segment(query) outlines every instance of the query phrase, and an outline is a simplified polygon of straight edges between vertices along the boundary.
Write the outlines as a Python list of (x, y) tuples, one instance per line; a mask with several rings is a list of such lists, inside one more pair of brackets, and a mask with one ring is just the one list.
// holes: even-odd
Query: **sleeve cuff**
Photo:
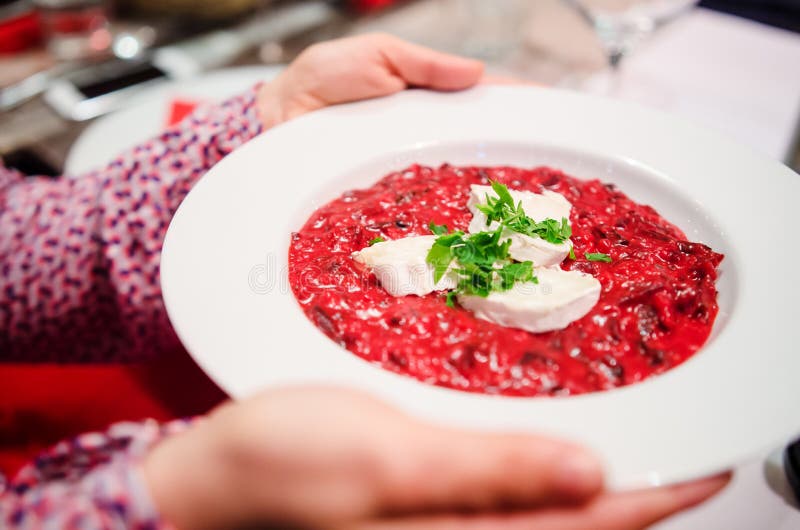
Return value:
[(178, 420), (162, 425), (152, 419), (141, 423), (125, 422), (114, 424), (107, 431), (83, 434), (71, 440), (65, 440), (43, 453), (21, 471), (6, 488), (13, 496), (9, 502), (11, 513), (9, 521), (0, 516), (0, 526), (10, 522), (13, 528), (90, 528), (144, 530), (172, 530), (172, 526), (162, 519), (152, 498), (141, 470), (141, 465), (145, 456), (154, 445), (167, 436), (185, 430), (193, 423), (189, 420)]
[[(142, 463), (145, 456), (162, 439), (187, 429), (193, 423), (186, 420), (177, 420), (162, 425), (148, 419), (132, 438), (126, 452), (111, 462), (107, 472), (98, 474), (98, 479), (91, 494), (98, 505), (106, 505), (111, 509), (118, 509), (124, 528), (139, 530), (176, 530), (172, 525), (162, 519), (152, 498), (142, 471)], [(117, 424), (111, 428), (109, 434), (115, 435), (115, 430), (125, 430), (127, 424)]]

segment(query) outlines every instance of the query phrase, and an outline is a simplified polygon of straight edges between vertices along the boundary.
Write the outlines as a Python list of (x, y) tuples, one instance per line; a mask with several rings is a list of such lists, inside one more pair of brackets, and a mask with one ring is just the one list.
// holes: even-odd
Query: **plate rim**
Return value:
[[(266, 132), (252, 140), (214, 167), (195, 187), (179, 208), (167, 234), (162, 257), (162, 286), (168, 313), (175, 329), (184, 344), (192, 343), (192, 339), (188, 337), (181, 309), (177, 309), (176, 304), (181, 305), (173, 297), (171, 281), (174, 277), (174, 239), (181, 228), (173, 230), (173, 225), (180, 226), (181, 220), (193, 206), (193, 200), (207, 187), (216, 185), (211, 182), (221, 180), (214, 175), (221, 175), (238, 159), (256, 156), (251, 154), (276, 138), (301, 135), (327, 121), (348, 119), (353, 120), (366, 113), (378, 110), (398, 113), (397, 107), (417, 104), (423, 100), (435, 101), (437, 105), (448, 104), (463, 104), (470, 101), (473, 96), (477, 99), (518, 98), (546, 99), (573, 102), (577, 100), (606, 108), (610, 107), (617, 111), (643, 113), (648, 117), (655, 116), (667, 123), (680, 123), (679, 128), (694, 127), (682, 120), (631, 104), (551, 89), (535, 89), (516, 87), (481, 87), (453, 96), (447, 96), (419, 91), (410, 91), (377, 101), (356, 103), (328, 109), (310, 114)], [(658, 470), (646, 477), (640, 474), (635, 480), (630, 477), (613, 477), (613, 483), (624, 488), (647, 484), (655, 485), (691, 478), (697, 474), (676, 473), (672, 474), (664, 470)], [(186, 347), (205, 372), (228, 392), (237, 397), (242, 395), (237, 386), (221, 374), (214, 362), (210, 361), (208, 356)], [(766, 161), (750, 149), (737, 147), (737, 157), (745, 159), (749, 157), (758, 161), (756, 165), (781, 166), (776, 163)], [(611, 395), (610, 391), (566, 398), (571, 403), (586, 400), (596, 400), (600, 394)], [(736, 145), (714, 133), (706, 131), (702, 132), (724, 146)], [(649, 384), (652, 379), (646, 383), (641, 383), (613, 391), (619, 394)], [(785, 429), (787, 437), (800, 434), (800, 420), (795, 427)], [(755, 455), (760, 450), (769, 448), (769, 444), (764, 442), (763, 446), (750, 448), (745, 453)], [(708, 466), (702, 470), (704, 474), (720, 471), (719, 464)], [(661, 381), (673, 377), (676, 370), (671, 370), (655, 379)], [(392, 374), (396, 378), (405, 380), (410, 378)], [(746, 455), (740, 453), (738, 460), (744, 460)], [(786, 168), (790, 175), (798, 176)], [(461, 394), (460, 391), (444, 390)], [(319, 333), (325, 341), (330, 340)]]

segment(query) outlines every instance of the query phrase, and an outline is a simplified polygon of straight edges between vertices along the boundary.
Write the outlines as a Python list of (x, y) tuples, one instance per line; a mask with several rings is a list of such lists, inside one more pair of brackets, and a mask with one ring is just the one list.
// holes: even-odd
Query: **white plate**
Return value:
[[(627, 104), (555, 90), (514, 87), (483, 87), (454, 95), (417, 91), (316, 112), (264, 133), (219, 163), (197, 184), (177, 212), (167, 233), (162, 260), (163, 292), (171, 320), (184, 344), (207, 373), (233, 396), (240, 397), (270, 385), (318, 381), (364, 388), (412, 413), (441, 422), (484, 429), (533, 431), (557, 435), (588, 444), (606, 459), (611, 485), (624, 488), (678, 481), (726, 469), (800, 432), (800, 325), (795, 321), (800, 253), (795, 242), (799, 227), (794, 201), (800, 196), (800, 179), (795, 173), (719, 136), (669, 116)], [(290, 232), (299, 229), (314, 209), (349, 189), (371, 185), (386, 173), (414, 162), (437, 164), (445, 161), (457, 164), (553, 165), (576, 176), (613, 182), (634, 199), (651, 204), (690, 236), (726, 254), (718, 283), (720, 311), (710, 340), (694, 358), (663, 375), (622, 389), (565, 398), (510, 398), (472, 394), (431, 386), (383, 370), (338, 347), (308, 321), (293, 297), (287, 281), (287, 254)]]
[(103, 166), (125, 150), (141, 143), (156, 135), (166, 127), (170, 104), (176, 98), (184, 98), (201, 102), (217, 102), (245, 91), (260, 81), (266, 81), (276, 76), (283, 67), (275, 66), (248, 66), (222, 69), (202, 74), (192, 79), (165, 82), (143, 89), (130, 98), (125, 108), (96, 120), (82, 133), (70, 149), (65, 164), (65, 174), (75, 176)]

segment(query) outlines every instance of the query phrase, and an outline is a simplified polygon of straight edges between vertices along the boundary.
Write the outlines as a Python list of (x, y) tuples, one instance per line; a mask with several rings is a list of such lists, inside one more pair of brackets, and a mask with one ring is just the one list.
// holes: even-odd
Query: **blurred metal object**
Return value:
[(322, 0), (309, 0), (290, 3), (283, 7), (262, 13), (237, 26), (203, 35), (189, 40), (160, 48), (154, 52), (153, 61), (158, 67), (174, 74), (175, 78), (186, 78), (203, 71), (229, 64), (246, 51), (257, 47), (265, 43), (277, 43), (299, 33), (308, 31), (325, 23), (335, 17), (336, 11), (329, 3)]
[(103, 0), (33, 0), (39, 9), (48, 49), (58, 60), (71, 61), (107, 54), (112, 44), (112, 35), (109, 27), (107, 2)]
[(150, 51), (146, 49), (145, 43), (134, 35), (119, 33), (111, 48), (119, 59), (92, 64), (79, 70), (70, 72), (50, 83), (45, 92), (45, 101), (63, 117), (75, 121), (87, 120), (124, 107), (131, 96), (143, 88), (167, 81), (191, 78), (203, 72), (231, 64), (246, 51), (256, 48), (263, 43), (278, 43), (291, 36), (323, 24), (335, 15), (335, 10), (322, 0), (309, 0), (293, 3), (253, 18), (237, 26), (216, 31)]
[[(52, 84), (62, 77), (83, 68), (78, 62), (67, 61), (36, 71), (17, 81), (0, 88), (0, 112), (12, 109), (49, 89)], [(144, 57), (155, 40), (155, 30), (148, 26), (141, 26), (130, 29), (123, 29), (115, 33), (109, 51), (112, 55), (120, 59), (128, 61)], [(92, 76), (92, 69), (99, 66), (90, 67), (88, 76)]]
[(784, 469), (788, 482), (792, 489), (796, 501), (800, 504), (800, 440), (798, 440), (793, 443), (789, 444), (785, 449), (783, 457)]
[(45, 52), (32, 53), (7, 61), (2, 70), (7, 76), (0, 80), (0, 112), (4, 112), (17, 107), (45, 91), (53, 80), (74, 68), (72, 63), (55, 63)]
[(121, 0), (117, 3), (123, 8), (134, 11), (141, 14), (165, 16), (178, 16), (196, 20), (207, 20), (220, 21), (229, 20), (247, 13), (264, 3), (263, 0)]
[(52, 76), (47, 72), (39, 72), (15, 84), (0, 89), (0, 112), (4, 112), (20, 105), (26, 101), (45, 91), (49, 84)]
[(160, 83), (170, 79), (170, 75), (153, 64), (150, 57), (146, 56), (136, 60), (124, 60), (114, 59), (73, 71), (51, 82), (44, 94), (45, 101), (64, 118), (75, 121), (84, 121), (123, 107), (128, 99), (142, 88)]

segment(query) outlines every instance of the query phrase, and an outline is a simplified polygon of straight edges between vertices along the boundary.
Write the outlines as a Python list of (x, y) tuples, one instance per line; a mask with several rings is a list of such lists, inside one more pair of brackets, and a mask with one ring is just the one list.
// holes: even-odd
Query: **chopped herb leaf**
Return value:
[(438, 282), (452, 265), (455, 259), (456, 266), (451, 269), (457, 276), (457, 286), (455, 290), (448, 293), (446, 301), (448, 305), (453, 306), (457, 294), (469, 294), (485, 297), (494, 291), (504, 291), (512, 288), (516, 282), (536, 281), (533, 271), (533, 263), (529, 261), (518, 263), (509, 258), (510, 239), (501, 242), (502, 226), (491, 232), (480, 232), (467, 235), (460, 231), (439, 235), (427, 255), (426, 261), (434, 267), (434, 281)]
[(572, 230), (567, 218), (562, 217), (562, 221), (560, 233), (561, 240), (565, 240), (570, 238), (572, 234)]
[(497, 273), (501, 280), (501, 285), (504, 291), (505, 290), (511, 289), (516, 282), (527, 282), (533, 280), (533, 265), (531, 261), (527, 261), (523, 262), (513, 263), (508, 264), (497, 270)]
[(558, 244), (562, 243), (571, 237), (572, 231), (568, 219), (564, 217), (560, 220), (548, 218), (538, 223), (527, 215), (522, 207), (521, 201), (515, 205), (508, 188), (504, 185), (492, 180), (491, 186), (497, 197), (486, 196), (486, 204), (480, 204), (476, 206), (478, 210), (485, 214), (487, 218), (487, 227), (493, 222), (497, 222), (511, 230), (532, 237), (538, 237), (551, 243)]
[(442, 235), (447, 233), (448, 229), (447, 225), (437, 225), (432, 222), (430, 223), (429, 224), (429, 228), (432, 233), (436, 235)]
[(500, 201), (513, 207), (514, 203), (513, 199), (506, 185), (504, 185), (496, 181), (492, 181), (491, 186), (493, 190), (497, 195)]
[(576, 259), (576, 256), (573, 247), (570, 247), (569, 256), (568, 254), (569, 259), (574, 260)]
[(426, 261), (434, 267), (434, 282), (438, 283), (447, 270), (453, 258), (451, 251), (450, 246), (442, 243), (437, 239), (427, 254)]
[(613, 260), (608, 254), (600, 253), (586, 253), (585, 257), (588, 261), (609, 263)]
[(455, 307), (455, 303), (457, 294), (455, 291), (448, 291), (446, 294), (446, 305), (449, 307)]
[(372, 246), (377, 243), (386, 241), (386, 239), (381, 236), (377, 236), (369, 241), (368, 245), (371, 246)]

